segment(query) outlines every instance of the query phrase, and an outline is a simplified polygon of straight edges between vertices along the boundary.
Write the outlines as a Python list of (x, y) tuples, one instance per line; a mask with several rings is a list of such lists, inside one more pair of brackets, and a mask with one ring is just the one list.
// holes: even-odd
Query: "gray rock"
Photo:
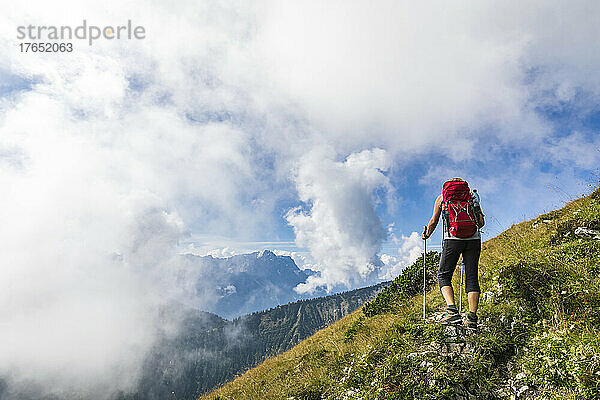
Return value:
[(521, 396), (529, 390), (529, 386), (525, 385), (519, 388), (517, 392), (517, 398), (521, 397)]
[(590, 238), (596, 240), (600, 240), (600, 231), (598, 230), (592, 229), (585, 227), (577, 227), (574, 232), (576, 236), (583, 238)]
[(461, 325), (448, 325), (450, 326), (446, 326), (444, 333), (446, 337), (446, 342), (454, 342), (457, 340), (461, 340), (464, 335), (464, 327)]
[(457, 385), (455, 391), (455, 399), (466, 400), (475, 400), (479, 398), (477, 394), (469, 392), (463, 385)]

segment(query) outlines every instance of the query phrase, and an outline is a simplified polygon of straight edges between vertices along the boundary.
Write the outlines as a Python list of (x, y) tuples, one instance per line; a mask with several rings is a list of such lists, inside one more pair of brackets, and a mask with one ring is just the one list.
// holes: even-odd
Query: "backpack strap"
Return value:
[(465, 220), (458, 221), (458, 215), (463, 211), (464, 211), (471, 221), (476, 222), (475, 220), (471, 218), (471, 214), (469, 212), (469, 207), (471, 204), (471, 209), (474, 216), (474, 210), (472, 206), (471, 201), (467, 201), (463, 207), (460, 203), (461, 202), (449, 202), (449, 206), (453, 208), (455, 215), (453, 222), (458, 222), (467, 221)]

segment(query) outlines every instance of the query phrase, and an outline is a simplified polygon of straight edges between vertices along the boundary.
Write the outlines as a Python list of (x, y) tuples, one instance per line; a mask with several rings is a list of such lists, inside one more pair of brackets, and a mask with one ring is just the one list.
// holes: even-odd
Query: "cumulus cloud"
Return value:
[[(15, 178), (2, 174), (3, 181), (11, 186), (1, 201), (1, 216), (11, 229), (2, 231), (0, 238), (5, 268), (0, 271), (0, 280), (4, 289), (0, 295), (2, 325), (0, 361), (0, 375), (8, 377), (10, 384), (26, 387), (36, 384), (51, 392), (65, 393), (73, 391), (89, 398), (110, 396), (112, 389), (126, 389), (135, 386), (139, 366), (159, 329), (156, 312), (162, 301), (156, 294), (162, 292), (166, 297), (181, 292), (173, 287), (172, 276), (168, 272), (177, 238), (181, 235), (181, 221), (175, 213), (166, 211), (147, 199), (130, 194), (120, 195), (96, 180), (87, 181), (89, 171), (73, 168), (68, 157), (62, 167), (70, 169), (59, 174), (52, 165), (40, 164), (23, 173), (27, 177)], [(73, 181), (78, 181), (77, 188), (70, 187)]]
[(554, 140), (549, 150), (550, 154), (555, 161), (580, 168), (592, 169), (600, 164), (600, 139), (598, 136), (590, 138), (587, 137), (580, 132), (574, 132), (570, 135)]
[(271, 5), (261, 14), (257, 45), (274, 80), (297, 100), (316, 124), (336, 138), (348, 153), (358, 146), (378, 144), (394, 151), (420, 151), (426, 146), (461, 148), (460, 137), (496, 136), (506, 143), (536, 143), (549, 133), (546, 121), (537, 114), (536, 107), (551, 96), (569, 100), (577, 87), (598, 93), (598, 75), (589, 68), (600, 63), (597, 51), (590, 51), (589, 45), (598, 50), (598, 44), (592, 41), (600, 31), (592, 16), (598, 5), (587, 0), (567, 8), (560, 1), (536, 2), (463, 2), (450, 5), (442, 1), (420, 2), (394, 1), (379, 2), (377, 6), (365, 1), (310, 1), (295, 4)]
[[(131, 51), (118, 45), (110, 51), (104, 46), (80, 47), (71, 55), (14, 54), (14, 27), (34, 22), (58, 24), (65, 23), (52, 9), (43, 16), (32, 15), (30, 11), (11, 4), (12, 13), (3, 15), (3, 29), (10, 25), (12, 32), (2, 37), (2, 52), (9, 56), (0, 64), (7, 74), (21, 76), (31, 82), (31, 88), (4, 96), (0, 105), (0, 181), (4, 187), (0, 205), (0, 217), (9, 229), (0, 230), (0, 247), (2, 254), (0, 309), (2, 328), (0, 335), (0, 374), (15, 391), (36, 386), (44, 393), (91, 398), (108, 398), (117, 391), (135, 389), (141, 364), (160, 332), (168, 328), (159, 317), (160, 309), (173, 302), (202, 306), (194, 297), (196, 276), (192, 270), (183, 275), (177, 262), (178, 243), (189, 234), (189, 229), (200, 224), (204, 229), (225, 234), (252, 232), (269, 203), (269, 195), (258, 196), (265, 186), (257, 180), (257, 164), (247, 131), (234, 123), (210, 116), (200, 121), (202, 111), (212, 112), (217, 106), (200, 101), (211, 96), (205, 91), (193, 102), (186, 77), (198, 75), (190, 72), (202, 56), (194, 53), (189, 71), (161, 64), (173, 61), (157, 41), (148, 53), (142, 46)], [(141, 17), (134, 9), (102, 10), (73, 3), (72, 11), (88, 11), (97, 19)], [(259, 196), (264, 199), (249, 207), (243, 206)], [(183, 34), (172, 26), (165, 30)], [(159, 20), (149, 23), (156, 28)]]
[[(542, 128), (531, 111), (524, 107), (528, 98), (527, 88), (520, 83), (525, 75), (520, 63), (531, 38), (518, 26), (510, 33), (490, 32), (484, 27), (497, 24), (504, 18), (493, 13), (494, 6), (481, 7), (468, 2), (451, 5), (441, 2), (383, 2), (374, 7), (370, 2), (326, 2), (310, 1), (290, 5), (269, 7), (261, 25), (259, 45), (264, 45), (263, 53), (273, 79), (299, 101), (314, 122), (337, 139), (349, 153), (353, 148), (378, 142), (395, 151), (416, 151), (427, 145), (437, 145), (441, 134), (452, 147), (464, 132), (494, 121), (509, 127), (513, 122), (528, 126), (529, 135), (538, 133)], [(522, 134), (507, 128), (502, 134), (513, 137)]]
[[(383, 254), (379, 257), (385, 266), (384, 272), (379, 278), (386, 280), (390, 280), (396, 278), (401, 273), (403, 269), (409, 266), (416, 261), (416, 259), (423, 254), (424, 244), (420, 234), (416, 232), (413, 232), (407, 236), (403, 235), (399, 238), (392, 236), (393, 242), (400, 247), (397, 248), (398, 255)], [(431, 251), (431, 250), (428, 246), (428, 250)]]
[(301, 293), (314, 291), (317, 287), (324, 286), (329, 290), (339, 284), (343, 284), (349, 287), (368, 282), (377, 277), (378, 266), (372, 262), (386, 234), (380, 219), (376, 214), (374, 204), (375, 200), (374, 193), (377, 189), (392, 190), (385, 172), (391, 168), (391, 161), (385, 151), (380, 149), (367, 150), (352, 154), (342, 161), (336, 161), (333, 153), (324, 149), (316, 149), (301, 159), (298, 167), (296, 182), (300, 198), (307, 205), (306, 209), (299, 207), (290, 211), (286, 216), (288, 222), (294, 229), (298, 245), (309, 249), (316, 262), (314, 266), (321, 274), (310, 276), (305, 284), (300, 284), (296, 290)]

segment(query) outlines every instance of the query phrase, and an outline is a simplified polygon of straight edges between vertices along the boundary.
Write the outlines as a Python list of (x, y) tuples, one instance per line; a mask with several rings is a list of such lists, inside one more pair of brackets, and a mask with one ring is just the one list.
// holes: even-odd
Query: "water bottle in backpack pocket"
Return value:
[(472, 196), (473, 202), (473, 210), (474, 212), (475, 220), (479, 228), (480, 216), (484, 213), (482, 213), (480, 204), (481, 202), (479, 194), (476, 189), (474, 189), (470, 191)]

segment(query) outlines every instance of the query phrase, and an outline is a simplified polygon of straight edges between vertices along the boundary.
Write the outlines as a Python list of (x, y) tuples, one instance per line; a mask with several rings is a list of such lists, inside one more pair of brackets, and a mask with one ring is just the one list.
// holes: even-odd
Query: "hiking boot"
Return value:
[(443, 325), (457, 325), (462, 324), (462, 319), (459, 312), (458, 311), (454, 311), (450, 309), (447, 309), (445, 313), (443, 318), (439, 322)]
[(474, 313), (469, 312), (466, 317), (464, 322), (466, 328), (473, 332), (477, 332), (478, 328), (478, 319), (476, 314)]

